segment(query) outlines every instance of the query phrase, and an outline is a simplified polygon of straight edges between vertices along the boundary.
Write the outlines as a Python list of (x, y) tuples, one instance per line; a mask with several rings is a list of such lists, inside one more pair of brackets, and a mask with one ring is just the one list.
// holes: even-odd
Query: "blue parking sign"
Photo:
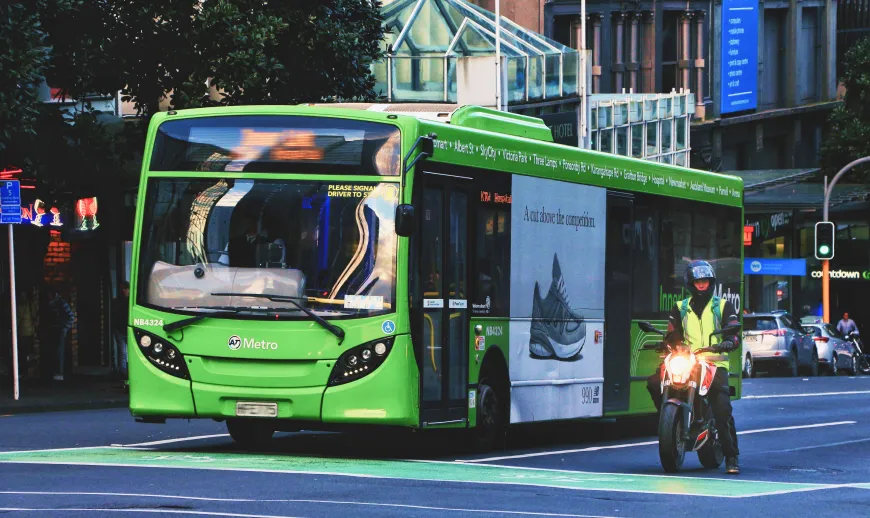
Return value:
[(16, 224), (21, 222), (21, 207), (20, 182), (16, 180), (2, 180), (0, 183), (0, 223), (5, 224), (12, 223)]

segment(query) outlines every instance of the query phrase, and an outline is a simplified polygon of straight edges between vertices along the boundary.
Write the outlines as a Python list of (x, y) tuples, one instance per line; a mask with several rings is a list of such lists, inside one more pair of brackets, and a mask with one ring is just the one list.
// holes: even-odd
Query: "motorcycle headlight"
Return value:
[(676, 377), (681, 377), (686, 374), (689, 369), (691, 365), (690, 361), (687, 357), (683, 356), (675, 356), (670, 360), (669, 367), (673, 376)]

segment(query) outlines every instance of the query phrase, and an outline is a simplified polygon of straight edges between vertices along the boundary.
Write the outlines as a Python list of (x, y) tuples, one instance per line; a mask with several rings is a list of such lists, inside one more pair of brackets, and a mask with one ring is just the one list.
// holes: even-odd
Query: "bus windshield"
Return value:
[(267, 318), (279, 311), (290, 316), (306, 317), (296, 306), (281, 297), (294, 299), (323, 318), (365, 316), (392, 311), (394, 299), (397, 237), (393, 226), (399, 191), (396, 183), (211, 178), (185, 179), (157, 178), (148, 181), (141, 243), (137, 303), (147, 306), (185, 312), (206, 312), (240, 309), (239, 317)]

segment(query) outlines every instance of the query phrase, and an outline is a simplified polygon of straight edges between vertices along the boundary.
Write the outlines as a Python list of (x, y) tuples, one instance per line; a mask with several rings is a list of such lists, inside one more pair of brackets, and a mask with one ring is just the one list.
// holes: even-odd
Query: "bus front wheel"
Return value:
[(227, 429), (232, 439), (238, 444), (244, 448), (249, 449), (256, 449), (265, 446), (268, 441), (270, 441), (274, 433), (274, 428), (268, 421), (250, 420), (227, 419)]
[(505, 412), (505, 403), (496, 389), (483, 381), (478, 386), (478, 393), (476, 425), (473, 431), (473, 447), (475, 451), (483, 453), (498, 448), (504, 447), (506, 442), (506, 428), (507, 416)]

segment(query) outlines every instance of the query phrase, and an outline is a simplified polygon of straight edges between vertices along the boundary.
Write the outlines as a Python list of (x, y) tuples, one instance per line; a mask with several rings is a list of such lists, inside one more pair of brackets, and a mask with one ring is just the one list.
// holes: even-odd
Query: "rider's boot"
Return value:
[(726, 458), (726, 473), (731, 474), (739, 474), (740, 470), (739, 471), (738, 458), (735, 456), (731, 456)]

